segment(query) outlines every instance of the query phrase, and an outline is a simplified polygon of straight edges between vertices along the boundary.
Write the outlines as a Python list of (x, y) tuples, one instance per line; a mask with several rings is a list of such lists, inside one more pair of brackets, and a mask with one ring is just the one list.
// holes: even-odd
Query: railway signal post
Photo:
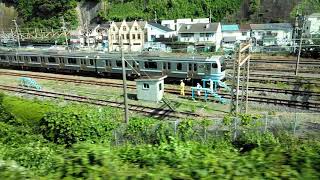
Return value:
[[(233, 66), (233, 76), (232, 85), (230, 110), (231, 114), (239, 115), (237, 114), (239, 113), (247, 113), (248, 105), (248, 96), (249, 78), (249, 74), (250, 60), (251, 56), (249, 50), (251, 46), (251, 42), (248, 43), (239, 45), (239, 50), (235, 59)], [(240, 85), (242, 82), (241, 91), (241, 96), (240, 93)], [(240, 70), (243, 69), (242, 71)]]

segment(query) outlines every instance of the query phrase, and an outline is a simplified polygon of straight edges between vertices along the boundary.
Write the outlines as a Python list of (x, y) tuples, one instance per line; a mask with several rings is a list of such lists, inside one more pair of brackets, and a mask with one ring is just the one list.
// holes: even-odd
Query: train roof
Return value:
[[(12, 50), (0, 50), (0, 55), (5, 55), (12, 54), (16, 55), (33, 56), (48, 56), (57, 57), (78, 58), (99, 59), (109, 59), (120, 58), (122, 54), (118, 53), (113, 53), (91, 52), (74, 51), (70, 52), (68, 51), (46, 50), (40, 50), (36, 49), (38, 50), (18, 50), (20, 51)], [(215, 61), (220, 60), (218, 61), (223, 61), (223, 56), (213, 56), (209, 57), (199, 56), (190, 56), (184, 55), (180, 56), (166, 55), (157, 56), (153, 55), (137, 54), (124, 54), (124, 57), (128, 60), (141, 60), (162, 61), (167, 60), (176, 61), (207, 61), (205, 62)]]

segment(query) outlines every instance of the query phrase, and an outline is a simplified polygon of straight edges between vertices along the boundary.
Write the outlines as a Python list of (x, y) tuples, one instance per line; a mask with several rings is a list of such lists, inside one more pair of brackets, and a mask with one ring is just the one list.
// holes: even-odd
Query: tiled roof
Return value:
[(293, 28), (291, 24), (289, 23), (271, 23), (267, 24), (250, 24), (252, 30), (286, 30), (291, 29)]
[(166, 32), (170, 32), (175, 31), (167, 27), (157, 23), (152, 22), (148, 22), (148, 24), (157, 28)]
[(239, 26), (236, 24), (232, 24), (234, 25), (222, 25), (222, 32), (233, 31), (239, 31)]
[(196, 24), (184, 24), (180, 27), (179, 32), (180, 33), (199, 33), (212, 32), (216, 32), (218, 28), (219, 24), (220, 23), (198, 23)]
[(250, 24), (241, 24), (240, 27), (240, 31), (250, 31), (251, 29), (251, 28)]

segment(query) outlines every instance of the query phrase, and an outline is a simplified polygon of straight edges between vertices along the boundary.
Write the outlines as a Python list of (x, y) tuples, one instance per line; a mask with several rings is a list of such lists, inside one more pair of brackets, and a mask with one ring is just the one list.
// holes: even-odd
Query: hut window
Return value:
[(177, 63), (177, 70), (182, 70), (182, 63)]
[(218, 67), (216, 63), (212, 63), (212, 68), (217, 68)]
[(160, 83), (159, 86), (159, 91), (163, 90), (162, 89), (162, 83)]
[(149, 85), (150, 84), (144, 83), (143, 85), (143, 89), (149, 89), (150, 88)]

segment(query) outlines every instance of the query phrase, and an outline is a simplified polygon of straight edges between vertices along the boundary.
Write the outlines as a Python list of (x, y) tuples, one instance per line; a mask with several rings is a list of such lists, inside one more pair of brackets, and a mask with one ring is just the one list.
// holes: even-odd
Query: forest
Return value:
[(254, 121), (258, 116), (242, 114), (239, 124), (239, 134), (235, 137), (233, 131), (233, 125), (229, 115), (222, 120), (226, 127), (212, 133), (210, 129), (214, 122), (208, 120), (196, 121), (186, 119), (182, 121), (174, 129), (172, 123), (161, 121), (148, 117), (132, 116), (129, 124), (122, 124), (122, 112), (116, 109), (77, 104), (63, 103), (59, 100), (53, 101), (16, 97), (0, 94), (0, 179), (160, 179), (222, 179), (319, 179), (320, 175), (319, 159), (320, 143), (315, 137), (319, 136), (301, 138), (295, 137), (283, 131), (257, 131)]

